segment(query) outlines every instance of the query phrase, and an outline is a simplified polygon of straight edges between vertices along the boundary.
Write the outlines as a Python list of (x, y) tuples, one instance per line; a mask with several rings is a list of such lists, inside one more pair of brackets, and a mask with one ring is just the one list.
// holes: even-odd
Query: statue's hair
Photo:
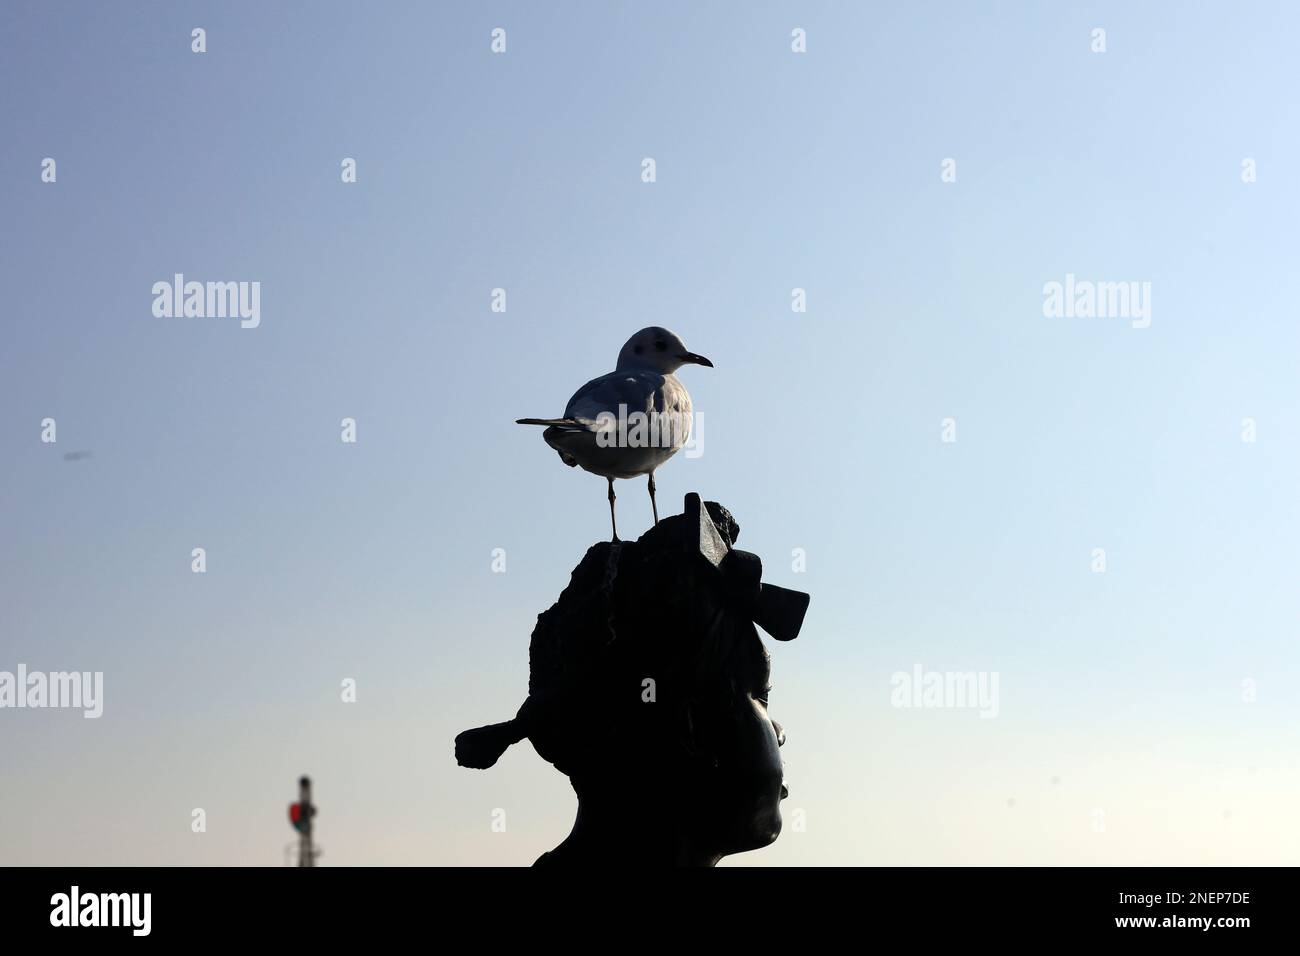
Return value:
[[(682, 516), (665, 519), (635, 543), (600, 543), (589, 550), (556, 604), (540, 615), (530, 643), (529, 704), (520, 712), (537, 753), (571, 777), (585, 776), (622, 758), (644, 761), (652, 752), (661, 758), (711, 761), (713, 756), (696, 732), (700, 709), (731, 699), (738, 688), (763, 690), (768, 664), (767, 653), (750, 619), (728, 607), (721, 574), (701, 556), (679, 548)], [(724, 508), (709, 502), (711, 516), (730, 544), (739, 529)]]
[[(589, 549), (555, 604), (540, 615), (530, 641), (529, 696), (514, 720), (467, 730), (456, 737), (456, 760), (467, 768), (492, 767), (508, 747), (528, 736), (539, 754), (576, 781), (622, 760), (644, 763), (651, 758), (709, 763), (716, 758), (699, 720), (707, 708), (731, 706), (739, 689), (763, 694), (770, 661), (749, 614), (737, 606), (722, 573), (700, 550), (700, 515), (667, 517), (634, 543), (601, 543)], [(725, 507), (704, 503), (724, 551), (736, 541), (740, 528)]]

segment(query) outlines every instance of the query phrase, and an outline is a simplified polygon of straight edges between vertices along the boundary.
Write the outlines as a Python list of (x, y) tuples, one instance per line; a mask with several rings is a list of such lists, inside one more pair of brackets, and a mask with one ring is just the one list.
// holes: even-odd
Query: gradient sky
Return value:
[[(656, 475), (664, 510), (694, 489), (731, 507), (770, 580), (814, 595), (800, 640), (774, 648), (772, 715), (787, 727), (787, 831), (773, 847), (725, 864), (1295, 864), (1300, 856), (1300, 717), (1297, 321), (1300, 103), (1294, 94), (1300, 11), (1293, 3), (661, 4), (9, 3), (0, 8), (0, 276), (6, 296), (0, 363), (0, 669), (104, 671), (104, 717), (66, 711), (0, 710), (0, 864), (283, 864), (297, 776), (314, 776), (323, 864), (527, 864), (566, 835), (576, 803), (565, 779), (522, 744), (486, 773), (454, 765), (455, 732), (512, 715), (526, 693), (528, 633), (609, 522), (601, 479), (569, 469), (515, 417), (557, 415), (577, 385), (612, 368), (621, 343), (640, 326), (664, 324), (717, 365), (682, 371), (703, 422), (703, 455), (673, 460)], [(889, 678), (914, 665), (1000, 674), (1000, 714), (892, 708)], [(151, 284), (179, 272), (192, 279), (260, 281), (262, 323), (153, 317)], [(1066, 276), (1153, 284), (1150, 329), (1116, 318), (1044, 318), (1042, 285)], [(625, 536), (651, 522), (640, 481), (618, 485)], [(42, 418), (58, 420), (58, 444), (40, 443)], [(358, 420), (358, 443), (340, 442), (341, 418)], [(358, 160), (358, 183), (340, 183), (342, 158)], [(207, 549), (207, 574), (190, 573), (192, 548)], [(42, 158), (57, 159), (57, 183), (40, 182)], [(507, 289), (507, 313), (489, 310), (492, 288)], [(1107, 53), (1090, 52), (1092, 28), (1106, 28)], [(657, 160), (657, 183), (640, 182), (642, 158)], [(792, 288), (807, 289), (808, 312), (791, 312)], [(496, 26), (508, 30), (505, 55), (488, 49)], [(793, 28), (807, 30), (807, 54), (790, 52)], [(207, 29), (207, 53), (190, 52), (195, 26)], [(492, 549), (506, 549), (507, 573), (491, 573)], [(344, 678), (357, 680), (357, 703), (339, 700)], [(944, 158), (957, 159), (957, 182), (940, 182)], [(192, 809), (206, 810), (207, 833), (191, 833)]]

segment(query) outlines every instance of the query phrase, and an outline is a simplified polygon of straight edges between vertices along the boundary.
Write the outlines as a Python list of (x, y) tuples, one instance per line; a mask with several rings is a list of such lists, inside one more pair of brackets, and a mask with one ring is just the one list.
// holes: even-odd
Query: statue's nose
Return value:
[(773, 722), (773, 727), (776, 734), (778, 746), (784, 746), (786, 740), (786, 736), (782, 725), (774, 721)]

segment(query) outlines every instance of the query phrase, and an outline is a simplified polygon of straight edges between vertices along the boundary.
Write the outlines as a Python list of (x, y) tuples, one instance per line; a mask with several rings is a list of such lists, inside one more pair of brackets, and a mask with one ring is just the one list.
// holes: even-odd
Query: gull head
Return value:
[(706, 358), (688, 350), (678, 335), (662, 327), (648, 327), (637, 332), (628, 340), (619, 353), (616, 371), (636, 369), (648, 370), (670, 375), (684, 364), (696, 364), (713, 368), (713, 363)]

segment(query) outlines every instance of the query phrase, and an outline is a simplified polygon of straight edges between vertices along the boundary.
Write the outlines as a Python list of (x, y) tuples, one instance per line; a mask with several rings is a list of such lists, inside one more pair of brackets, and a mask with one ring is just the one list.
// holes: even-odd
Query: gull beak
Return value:
[(695, 364), (711, 368), (714, 367), (713, 363), (705, 357), (694, 353), (686, 352), (678, 356), (684, 363), (691, 364)]

